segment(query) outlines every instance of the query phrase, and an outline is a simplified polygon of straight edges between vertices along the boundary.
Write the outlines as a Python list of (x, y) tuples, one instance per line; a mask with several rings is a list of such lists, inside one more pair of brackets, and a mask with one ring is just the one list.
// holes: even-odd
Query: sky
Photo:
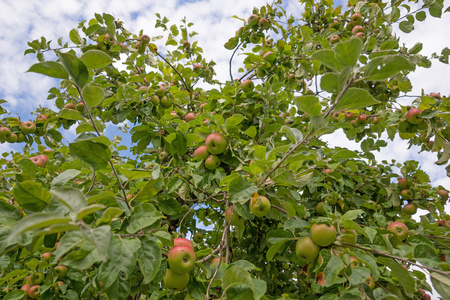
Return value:
[[(70, 29), (75, 28), (81, 20), (88, 20), (94, 17), (94, 13), (106, 12), (123, 21), (126, 28), (132, 32), (139, 32), (142, 28), (144, 33), (154, 37), (162, 32), (154, 28), (157, 12), (169, 18), (172, 23), (180, 24), (180, 20), (185, 17), (195, 25), (191, 28), (199, 34), (194, 38), (204, 50), (204, 56), (208, 61), (212, 59), (217, 63), (216, 70), (219, 80), (228, 80), (228, 63), (231, 51), (224, 49), (223, 45), (243, 23), (231, 16), (235, 15), (245, 19), (250, 15), (253, 7), (259, 7), (266, 4), (265, 0), (244, 1), (240, 0), (166, 0), (162, 1), (148, 0), (45, 0), (39, 1), (24, 0), (18, 1), (0, 0), (0, 10), (2, 14), (0, 21), (0, 98), (9, 101), (5, 106), (14, 116), (20, 115), (24, 119), (31, 118), (29, 110), (40, 105), (53, 108), (53, 102), (46, 100), (48, 90), (57, 84), (56, 80), (40, 75), (26, 72), (32, 64), (36, 63), (35, 56), (31, 55), (23, 56), (27, 42), (44, 36), (49, 40), (53, 40), (55, 46), (57, 38), (62, 37), (67, 41)], [(450, 33), (450, 12), (439, 18), (433, 18), (428, 15), (424, 22), (416, 22), (414, 32), (406, 34), (394, 27), (395, 31), (405, 45), (410, 47), (417, 42), (422, 42), (424, 47), (421, 53), (425, 55), (440, 51), (444, 47), (450, 47), (449, 37)], [(417, 146), (407, 151), (407, 142), (397, 139), (380, 152), (374, 153), (378, 161), (395, 159), (399, 162), (412, 159), (420, 161), (420, 167), (430, 175), (434, 186), (441, 185), (450, 189), (450, 179), (446, 176), (444, 168), (433, 164), (437, 159), (435, 153), (419, 153)], [(450, 95), (450, 66), (434, 61), (431, 69), (420, 68), (410, 76), (414, 87), (411, 95), (420, 95), (422, 89), (427, 93), (440, 91), (443, 95)], [(326, 139), (331, 145), (359, 149), (359, 146), (348, 142), (341, 131)], [(284, 7), (290, 15), (300, 16), (303, 10), (295, 0), (284, 1)], [(20, 145), (5, 144), (0, 144), (0, 153), (20, 150)], [(234, 60), (233, 70), (237, 70), (242, 57), (238, 55)], [(69, 139), (75, 137), (74, 131), (63, 133)], [(402, 98), (402, 104), (408, 104), (415, 98)]]

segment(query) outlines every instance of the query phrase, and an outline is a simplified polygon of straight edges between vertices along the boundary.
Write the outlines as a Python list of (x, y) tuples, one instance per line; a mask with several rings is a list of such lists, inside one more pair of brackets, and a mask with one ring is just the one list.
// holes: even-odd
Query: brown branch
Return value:
[(192, 92), (190, 88), (189, 88), (181, 74), (178, 71), (172, 64), (163, 57), (160, 53), (156, 52), (155, 52), (157, 55), (158, 56), (162, 59), (177, 73), (181, 80), (184, 86), (188, 92)]

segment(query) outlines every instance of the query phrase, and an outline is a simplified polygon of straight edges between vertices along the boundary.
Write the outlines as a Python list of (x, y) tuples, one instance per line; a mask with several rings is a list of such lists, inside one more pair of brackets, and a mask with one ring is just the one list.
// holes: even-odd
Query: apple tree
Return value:
[[(82, 22), (69, 33), (70, 40), (59, 39), (56, 46), (43, 38), (29, 42), (25, 55), (36, 55), (37, 62), (27, 70), (58, 79), (58, 85), (49, 90), (48, 98), (55, 109), (40, 107), (33, 112), (37, 120), (22, 120), (6, 115), (1, 121), (0, 136), (1, 142), (21, 142), (24, 149), (1, 160), (0, 227), (0, 287), (3, 299), (324, 299), (429, 299), (433, 289), (444, 298), (450, 295), (450, 276), (447, 256), (450, 252), (450, 216), (445, 213), (449, 190), (442, 186), (434, 186), (417, 161), (376, 161), (374, 153), (398, 137), (436, 156), (436, 165), (444, 165), (450, 175), (450, 98), (437, 92), (411, 97), (410, 105), (401, 105), (398, 97), (411, 95), (412, 85), (407, 76), (419, 68), (429, 68), (433, 62), (448, 64), (449, 48), (428, 57), (421, 54), (422, 44), (405, 47), (393, 31), (395, 23), (406, 33), (414, 31), (414, 24), (445, 13), (444, 0), (413, 1), (420, 7), (411, 7), (411, 1), (350, 0), (347, 8), (333, 5), (333, 1), (299, 0), (305, 11), (302, 16), (292, 16), (279, 0), (242, 17), (242, 25), (224, 46), (230, 53), (229, 80), (219, 81), (215, 73), (216, 63), (205, 56), (189, 21), (173, 24), (158, 13), (156, 26), (166, 33), (162, 36), (150, 36), (148, 32), (130, 33), (123, 22), (104, 13)], [(329, 146), (325, 139), (342, 132), (350, 143), (359, 144), (359, 151)], [(108, 139), (104, 128), (116, 124), (123, 133)], [(65, 140), (62, 129), (73, 129), (77, 136), (75, 140)], [(243, 65), (233, 70), (233, 59), (238, 53), (244, 57)], [(414, 218), (418, 208), (429, 212)], [(131, 138), (131, 146), (122, 141), (123, 137)]]

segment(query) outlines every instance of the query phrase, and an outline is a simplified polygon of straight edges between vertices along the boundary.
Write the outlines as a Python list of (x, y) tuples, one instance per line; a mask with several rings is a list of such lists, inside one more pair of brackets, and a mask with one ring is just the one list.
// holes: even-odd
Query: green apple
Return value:
[(352, 34), (355, 35), (360, 32), (364, 32), (364, 27), (360, 25), (355, 25), (357, 26), (354, 26), (352, 30)]
[(362, 18), (361, 14), (357, 13), (356, 13), (351, 16), (351, 24), (354, 26), (361, 24), (362, 20)]
[(167, 109), (171, 107), (172, 105), (172, 100), (171, 98), (164, 95), (165, 96), (160, 97), (160, 106), (165, 109)]
[(0, 127), (0, 139), (2, 140), (6, 140), (10, 137), (11, 133), (11, 130), (7, 127)]
[(25, 137), (24, 133), (20, 132), (18, 132), (17, 135), (17, 142), (20, 143), (24, 142), (25, 141)]
[(261, 18), (260, 20), (259, 18), (258, 25), (261, 29), (265, 29), (269, 27), (270, 23), (268, 19), (265, 18)]
[(23, 121), (20, 127), (22, 133), (27, 134), (33, 134), (36, 130), (36, 126), (33, 122), (29, 121), (25, 121), (24, 123)]
[(34, 279), (33, 283), (34, 285), (38, 285), (42, 284), (43, 280), (44, 282), (45, 276), (42, 272), (34, 272), (33, 275)]
[(316, 212), (321, 215), (326, 215), (327, 212), (323, 205), (324, 205), (324, 202), (319, 202), (316, 206)]
[(397, 179), (398, 180), (397, 185), (399, 188), (404, 189), (408, 188), (411, 184), (409, 180), (405, 177), (402, 177)]
[(161, 98), (162, 97), (166, 94), (166, 89), (164, 85), (159, 85), (159, 89), (157, 90), (156, 90), (155, 94), (159, 97)]
[(206, 168), (211, 171), (215, 170), (216, 169), (220, 166), (221, 162), (221, 161), (218, 156), (211, 154), (206, 158), (204, 163)]
[(254, 84), (252, 80), (248, 79), (246, 80), (245, 80), (241, 83), (240, 87), (243, 91), (247, 93), (248, 92), (252, 91), (254, 88)]
[(194, 268), (196, 260), (196, 255), (194, 251), (191, 247), (184, 245), (175, 246), (169, 251), (168, 258), (168, 263), (171, 270), (176, 273), (181, 274), (190, 272)]
[(182, 46), (183, 44), (183, 48), (188, 49), (192, 46), (191, 45), (189, 41), (185, 40), (184, 42), (183, 40)]
[(403, 212), (409, 215), (414, 215), (417, 211), (417, 207), (416, 205), (412, 203), (409, 203), (405, 205), (402, 210), (403, 210)]
[(6, 140), (7, 142), (12, 143), (13, 143), (17, 142), (18, 138), (17, 134), (13, 133), (11, 133), (11, 134)]
[(311, 227), (311, 237), (314, 242), (318, 245), (322, 247), (324, 247), (328, 246), (334, 242), (336, 238), (336, 230), (334, 226), (332, 225), (314, 223)]
[(205, 144), (208, 152), (212, 154), (220, 154), (224, 153), (228, 145), (226, 137), (220, 133), (211, 133), (206, 139)]
[(264, 196), (261, 196), (255, 193), (251, 198), (249, 202), (250, 206), (250, 210), (254, 215), (258, 217), (262, 217), (268, 214), (271, 208), (271, 204), (269, 200)]
[(358, 258), (351, 256), (350, 259), (351, 263), (350, 261), (350, 267), (353, 268), (359, 267), (361, 266), (361, 262)]
[(393, 233), (395, 235), (401, 240), (403, 241), (404, 240), (408, 237), (409, 231), (408, 227), (403, 223), (401, 222), (392, 222), (388, 225), (387, 229)]
[(401, 195), (403, 199), (409, 200), (413, 198), (414, 194), (413, 193), (410, 189), (404, 189), (400, 192), (400, 196)]
[(144, 36), (143, 34), (140, 38), (141, 43), (145, 45), (149, 44), (150, 40), (151, 40), (149, 36), (144, 34)]
[(251, 14), (253, 15), (250, 15), (247, 21), (250, 26), (254, 26), (254, 25), (258, 24), (259, 20), (259, 16), (255, 14)]
[(179, 274), (172, 271), (174, 270), (169, 269), (167, 271), (166, 269), (166, 274), (164, 277), (164, 283), (166, 288), (180, 291), (186, 288), (187, 285), (189, 281), (189, 274), (187, 273)]
[(175, 238), (174, 241), (174, 246), (188, 246), (192, 248), (192, 249), (194, 248), (193, 244), (190, 240), (183, 238)]
[[(238, 226), (242, 224), (243, 224), (244, 219), (239, 215), (235, 208), (235, 206), (230, 206), (227, 210), (225, 214), (225, 219), (227, 223), (229, 223), (234, 226)], [(230, 223), (230, 219), (231, 217), (231, 221)]]
[(193, 237), (193, 241), (197, 243), (199, 243), (203, 242), (203, 237), (204, 239), (203, 233), (199, 232), (196, 232)]
[(81, 113), (85, 111), (85, 106), (83, 102), (79, 102), (76, 106), (76, 110)]
[(409, 110), (406, 115), (406, 119), (409, 123), (414, 124), (418, 124), (422, 122), (423, 120), (421, 116), (423, 111), (417, 108), (413, 108)]
[(67, 267), (63, 265), (57, 265), (54, 269), (58, 278), (59, 279), (63, 279), (66, 275), (68, 271)]
[(417, 131), (418, 127), (416, 124), (413, 124), (405, 120), (399, 122), (397, 128), (399, 132), (404, 133), (414, 133)]
[(203, 146), (199, 146), (194, 152), (193, 155), (194, 159), (198, 161), (201, 160), (205, 160), (209, 157), (210, 153), (208, 151), (206, 146), (205, 145), (201, 145)]
[(308, 262), (313, 261), (318, 255), (320, 251), (320, 247), (314, 242), (310, 236), (304, 236), (306, 237), (301, 237), (297, 242), (295, 251), (297, 256), (301, 259)]
[(40, 295), (40, 285), (34, 285), (30, 287), (27, 293), (30, 298), (35, 299), (39, 297)]
[(155, 107), (159, 105), (160, 103), (160, 98), (156, 95), (152, 95), (150, 98), (150, 100)]

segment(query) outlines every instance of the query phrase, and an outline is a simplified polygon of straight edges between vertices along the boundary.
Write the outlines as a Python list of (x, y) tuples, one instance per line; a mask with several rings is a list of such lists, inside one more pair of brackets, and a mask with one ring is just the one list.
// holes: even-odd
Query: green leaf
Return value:
[(335, 52), (332, 50), (326, 49), (328, 50), (320, 50), (315, 52), (310, 56), (314, 59), (318, 60), (327, 67), (336, 71), (340, 70), (343, 66), (336, 59)]
[[(13, 223), (18, 220), (21, 219), (21, 215), (18, 209), (14, 206), (2, 201), (0, 201), (0, 224), (6, 224)], [(0, 271), (1, 273), (1, 268)]]
[(448, 142), (442, 139), (439, 139), (443, 147), (443, 153), (440, 157), (436, 163), (437, 165), (441, 165), (447, 162), (450, 158), (450, 142)]
[(161, 255), (161, 249), (158, 244), (158, 243), (154, 241), (147, 238), (144, 238), (141, 242), (141, 247), (138, 251), (137, 258), (140, 270), (144, 277), (143, 284), (148, 284), (154, 279), (160, 268), (162, 258)]
[(414, 70), (414, 65), (410, 63), (408, 59), (402, 56), (398, 55), (385, 55), (387, 56), (377, 57), (371, 60), (367, 65), (364, 72), (365, 80), (376, 81), (383, 81), (395, 75), (401, 71), (410, 71)]
[(71, 187), (64, 187), (56, 190), (51, 190), (50, 192), (56, 200), (57, 200), (62, 203), (74, 212), (77, 212), (88, 204), (85, 197), (83, 193), (78, 189)]
[(371, 275), (370, 270), (364, 267), (355, 267), (357, 268), (352, 268), (352, 273), (349, 279), (351, 285), (354, 286), (358, 285), (359, 284), (364, 283), (367, 278)]
[(27, 180), (16, 184), (13, 190), (14, 197), (19, 204), (26, 209), (31, 211), (36, 212), (43, 210), (50, 202), (52, 197), (49, 191), (42, 187), (43, 186), (39, 183), (31, 180)]
[(435, 272), (431, 272), (430, 276), (433, 286), (439, 294), (443, 297), (445, 297), (445, 295), (450, 295), (450, 279), (449, 277)]
[(406, 33), (409, 33), (414, 30), (414, 24), (409, 21), (401, 21), (399, 25), (399, 29)]
[(281, 133), (286, 133), (288, 134), (291, 141), (295, 143), (298, 142), (299, 142), (303, 139), (303, 135), (301, 131), (295, 128), (291, 128), (286, 125), (283, 125), (280, 130)]
[(309, 224), (307, 221), (299, 219), (289, 218), (284, 224), (284, 229), (287, 230), (291, 230), (299, 228), (303, 228), (309, 225)]
[(162, 211), (161, 212), (167, 215), (173, 215), (181, 213), (181, 204), (177, 200), (173, 198), (168, 198), (170, 199), (163, 199), (159, 200), (158, 204), (158, 208)]
[(69, 37), (72, 42), (78, 45), (82, 44), (82, 40), (77, 30), (75, 28), (71, 30), (69, 34)]
[(230, 201), (234, 203), (238, 202), (242, 204), (243, 204), (249, 200), (252, 194), (257, 192), (258, 188), (253, 184), (244, 179), (242, 176), (238, 176), (231, 181), (229, 188)]
[(16, 223), (12, 229), (7, 239), (9, 241), (14, 241), (16, 237), (30, 230), (38, 229), (46, 227), (57, 224), (67, 224), (72, 220), (68, 217), (63, 217), (56, 215), (52, 213), (34, 213)]
[(106, 209), (106, 206), (101, 204), (94, 204), (87, 206), (80, 209), (77, 214), (77, 219), (82, 219), (91, 214), (97, 211), (101, 210)]
[(239, 41), (239, 38), (237, 37), (233, 37), (229, 39), (224, 45), (225, 48), (229, 50), (233, 50), (237, 45)]
[(407, 291), (411, 293), (415, 293), (413, 292), (417, 290), (416, 284), (414, 278), (409, 274), (411, 273), (398, 263), (392, 259), (385, 257), (378, 257), (377, 259), (381, 264), (386, 266), (390, 268), (392, 272), (398, 279), (403, 288)]
[(62, 186), (72, 179), (79, 175), (82, 172), (79, 170), (73, 169), (69, 169), (61, 173), (53, 179), (51, 184), (52, 186), (52, 188), (56, 188)]
[(72, 78), (77, 86), (81, 89), (85, 86), (89, 79), (89, 73), (87, 68), (85, 64), (75, 55), (68, 53), (56, 52), (66, 70)]
[(62, 64), (52, 61), (45, 61), (47, 62), (42, 62), (34, 64), (30, 68), (27, 72), (32, 72), (42, 74), (50, 77), (62, 79), (68, 79), (69, 75)]
[(69, 143), (69, 149), (72, 155), (77, 158), (87, 163), (92, 166), (96, 170), (103, 169), (107, 167), (111, 156), (111, 152), (109, 148), (105, 144), (86, 140), (82, 140), (73, 143)]
[(278, 252), (281, 248), (288, 240), (286, 240), (279, 243), (277, 243), (271, 246), (270, 247), (267, 251), (266, 253), (266, 257), (267, 261), (271, 261), (273, 258)]
[(78, 120), (83, 121), (85, 120), (78, 111), (64, 108), (60, 111), (59, 116), (59, 117), (64, 119), (71, 120)]
[(294, 100), (299, 110), (304, 112), (311, 117), (318, 116), (320, 115), (321, 109), (321, 105), (319, 104), (319, 100), (316, 96), (310, 95), (304, 95), (306, 96), (302, 96), (294, 98)]
[(165, 216), (158, 211), (153, 205), (147, 203), (143, 203), (135, 207), (129, 219), (129, 224), (125, 230), (129, 233), (135, 233), (141, 229), (152, 225)]
[(339, 256), (335, 255), (331, 255), (329, 260), (323, 272), (325, 276), (324, 277), (325, 282), (324, 286), (329, 287), (335, 284), (338, 284), (342, 282), (343, 278), (339, 276), (339, 273), (343, 270), (345, 266), (342, 260)]
[(101, 260), (105, 260), (111, 241), (112, 237), (111, 227), (108, 225), (104, 225), (93, 229), (87, 229), (82, 226), (82, 232), (85, 237), (88, 240), (96, 246), (98, 254)]
[(379, 103), (379, 101), (375, 100), (371, 94), (367, 90), (359, 88), (349, 88), (344, 94), (335, 108), (336, 111), (343, 110), (353, 109), (364, 108), (368, 106), (374, 105)]
[(418, 21), (424, 21), (426, 19), (426, 15), (427, 16), (425, 11), (421, 11), (417, 12), (416, 16), (415, 16)]
[(355, 66), (361, 53), (363, 47), (363, 43), (361, 39), (357, 38), (351, 38), (346, 41), (340, 42), (335, 45), (335, 54), (336, 58), (342, 65), (347, 66)]
[(102, 88), (89, 84), (84, 87), (82, 93), (83, 96), (87, 106), (91, 107), (95, 107), (99, 105), (100, 105), (104, 98), (105, 93)]
[(222, 289), (224, 290), (228, 288), (230, 286), (237, 283), (246, 285), (251, 289), (253, 289), (253, 283), (252, 279), (250, 275), (246, 270), (239, 266), (235, 265), (234, 265), (225, 271), (225, 272), (224, 276), (222, 280)]
[(256, 300), (258, 300), (262, 298), (266, 292), (267, 290), (267, 285), (265, 281), (260, 279), (252, 278), (254, 289), (253, 287), (253, 292), (255, 299)]
[(253, 291), (248, 285), (244, 284), (236, 283), (228, 288), (226, 291), (227, 299), (238, 300), (254, 300), (255, 298), (253, 292)]
[(327, 92), (337, 94), (338, 92), (338, 75), (335, 73), (329, 73), (323, 75), (320, 80), (321, 80), (321, 89), (325, 90)]
[(103, 213), (100, 219), (98, 219), (96, 223), (97, 225), (97, 226), (104, 223), (108, 223), (122, 215), (124, 211), (121, 209), (117, 207), (108, 207)]
[(89, 69), (100, 69), (105, 67), (113, 63), (113, 60), (109, 55), (104, 52), (100, 50), (93, 49), (87, 51), (81, 55), (80, 60), (84, 63), (88, 70)]
[(359, 156), (353, 151), (345, 149), (343, 149), (334, 154), (332, 157), (333, 160), (347, 159), (354, 158), (358, 158)]
[(25, 292), (23, 290), (19, 289), (15, 290), (13, 290), (9, 292), (8, 293), (3, 299), (6, 300), (19, 300), (24, 298), (25, 294)]
[(135, 196), (134, 201), (139, 202), (147, 202), (152, 200), (153, 196), (157, 194), (163, 187), (165, 181), (161, 178), (159, 178), (155, 180), (149, 180), (145, 183), (144, 187), (140, 189), (137, 195)]
[(364, 214), (364, 211), (360, 209), (356, 209), (358, 210), (350, 210), (345, 213), (341, 218), (340, 221), (341, 223), (345, 221), (346, 220), (354, 220), (360, 216), (360, 215)]

